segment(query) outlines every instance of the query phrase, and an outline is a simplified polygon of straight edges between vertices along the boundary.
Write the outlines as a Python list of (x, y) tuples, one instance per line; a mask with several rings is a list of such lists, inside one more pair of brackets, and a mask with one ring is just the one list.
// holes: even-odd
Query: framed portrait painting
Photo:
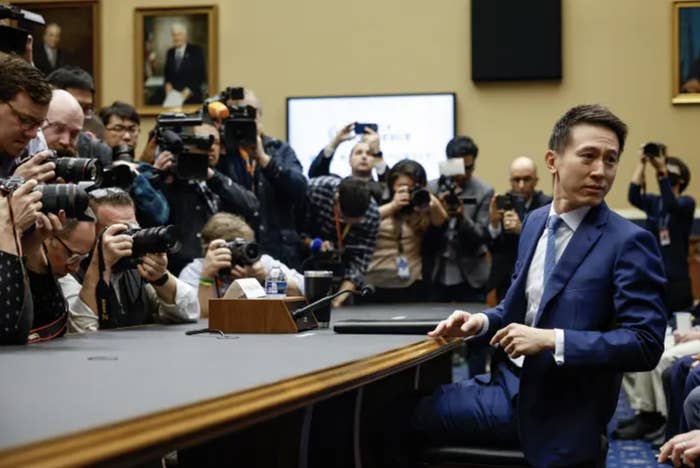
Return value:
[(672, 102), (676, 104), (700, 103), (700, 1), (679, 1), (673, 3), (673, 79)]
[(161, 8), (137, 8), (135, 16), (135, 29), (136, 33), (135, 46), (135, 102), (139, 113), (146, 115), (177, 111), (192, 112), (199, 108), (207, 96), (218, 91), (217, 86), (217, 10), (215, 5), (195, 7)]
[(33, 38), (33, 60), (35, 65), (47, 75), (57, 68), (68, 65), (77, 66), (87, 71), (92, 75), (96, 87), (95, 108), (100, 105), (100, 24), (99, 0), (52, 0), (54, 1), (35, 2), (12, 1), (11, 4), (32, 12), (42, 15), (45, 21), (45, 26), (20, 21), (19, 26), (29, 31)]

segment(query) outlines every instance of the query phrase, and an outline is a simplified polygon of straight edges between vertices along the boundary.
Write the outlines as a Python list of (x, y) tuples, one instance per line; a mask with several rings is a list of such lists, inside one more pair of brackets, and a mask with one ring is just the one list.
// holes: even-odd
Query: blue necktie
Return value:
[(544, 271), (544, 279), (543, 286), (546, 287), (548, 281), (556, 264), (556, 232), (561, 222), (561, 218), (558, 215), (554, 214), (547, 219), (547, 240), (545, 256)]

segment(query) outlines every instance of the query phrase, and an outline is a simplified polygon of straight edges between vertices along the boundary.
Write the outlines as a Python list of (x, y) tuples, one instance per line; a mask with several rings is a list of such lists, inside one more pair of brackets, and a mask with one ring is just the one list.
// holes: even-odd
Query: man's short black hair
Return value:
[(0, 56), (0, 101), (7, 102), (11, 101), (19, 92), (26, 92), (33, 102), (40, 105), (48, 105), (52, 97), (52, 90), (43, 73), (23, 59), (15, 56), (7, 55), (5, 56)]
[(127, 103), (120, 101), (114, 101), (111, 105), (100, 110), (99, 116), (105, 126), (107, 126), (111, 116), (116, 116), (125, 120), (127, 119), (140, 125), (140, 118), (138, 113), (134, 107)]
[(456, 136), (449, 141), (446, 147), (446, 152), (447, 158), (454, 158), (468, 156), (473, 156), (475, 159), (478, 155), (478, 148), (473, 139), (467, 136)]
[(92, 77), (88, 72), (77, 66), (64, 66), (55, 70), (48, 75), (47, 79), (52, 86), (59, 89), (75, 88), (76, 89), (88, 90), (94, 94), (94, 81)]
[[(682, 193), (687, 187), (690, 181), (691, 174), (689, 168), (681, 159), (677, 157), (670, 156), (666, 158), (666, 164), (667, 168), (672, 165), (678, 167), (680, 174), (675, 175), (684, 181), (679, 185), (679, 192)], [(669, 170), (669, 176), (671, 174)]]
[(344, 216), (353, 218), (358, 217), (362, 217), (367, 211), (369, 207), (371, 198), (369, 187), (366, 181), (356, 177), (350, 176), (341, 180), (338, 188), (339, 202), (341, 211)]
[(549, 149), (558, 153), (562, 153), (569, 141), (571, 130), (574, 126), (581, 124), (587, 124), (605, 127), (615, 133), (618, 139), (619, 145), (619, 154), (618, 156), (622, 154), (627, 134), (627, 125), (603, 105), (593, 104), (595, 105), (580, 105), (572, 108), (563, 115), (555, 124), (549, 140)]

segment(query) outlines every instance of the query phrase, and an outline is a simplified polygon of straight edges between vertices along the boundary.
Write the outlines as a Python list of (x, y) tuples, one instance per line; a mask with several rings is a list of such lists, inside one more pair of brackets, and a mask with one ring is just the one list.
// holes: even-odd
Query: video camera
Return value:
[[(60, 210), (64, 210), (67, 218), (73, 218), (85, 221), (93, 221), (93, 218), (89, 216), (85, 213), (89, 205), (89, 200), (87, 192), (81, 187), (75, 184), (68, 184), (60, 184), (38, 185), (32, 191), (42, 192), (42, 207), (41, 211), (46, 214), (52, 213), (58, 214)], [(19, 176), (12, 176), (6, 179), (0, 179), (0, 192), (4, 195), (10, 194), (24, 184), (25, 180)]]
[(131, 228), (120, 233), (131, 236), (133, 241), (131, 257), (122, 257), (112, 268), (112, 271), (119, 272), (135, 268), (141, 262), (141, 258), (149, 253), (166, 253), (171, 254), (177, 252), (181, 246), (175, 226), (169, 225), (150, 228)]
[[(0, 25), (0, 51), (21, 56), (23, 56), (25, 52), (29, 32), (21, 27), (15, 27), (4, 25)], [(45, 25), (45, 19), (40, 15), (11, 5), (0, 4), (0, 20), (5, 19), (15, 20), (21, 23), (26, 22), (41, 25)]]
[[(186, 127), (193, 127), (201, 125), (203, 121), (201, 116), (178, 113), (162, 113), (157, 115), (155, 133), (156, 140), (161, 151), (166, 150), (172, 153), (174, 157), (174, 162), (171, 171), (179, 180), (206, 180), (209, 163), (207, 152), (215, 141), (213, 135), (199, 136), (184, 131)], [(192, 148), (202, 152), (191, 152)]]
[(211, 117), (222, 121), (223, 125), (222, 137), (228, 151), (228, 147), (244, 147), (244, 148), (256, 146), (257, 142), (257, 128), (256, 119), (258, 110), (254, 107), (249, 105), (243, 106), (235, 106), (228, 103), (231, 101), (238, 101), (243, 100), (245, 95), (243, 87), (228, 87), (216, 96), (211, 97), (204, 102), (203, 111)]

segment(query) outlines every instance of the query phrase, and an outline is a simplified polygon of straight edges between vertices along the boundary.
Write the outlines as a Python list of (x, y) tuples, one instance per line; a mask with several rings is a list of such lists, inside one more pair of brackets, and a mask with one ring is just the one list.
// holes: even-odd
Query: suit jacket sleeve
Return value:
[(332, 157), (326, 158), (324, 154), (324, 149), (322, 149), (312, 162), (309, 168), (308, 174), (309, 178), (313, 178), (331, 174), (330, 173), (330, 166)]
[(279, 195), (281, 200), (285, 198), (295, 204), (303, 203), (307, 188), (307, 180), (303, 173), (303, 169), (293, 149), (288, 145), (282, 144), (280, 148), (272, 155), (269, 164), (261, 170), (263, 174)]
[(666, 323), (666, 310), (662, 300), (665, 282), (662, 260), (655, 240), (651, 234), (645, 231), (637, 231), (623, 244), (613, 267), (613, 302), (616, 313), (613, 328), (608, 331), (565, 330), (565, 366), (590, 366), (609, 367), (619, 371), (630, 372), (651, 370), (656, 366), (663, 352), (663, 340)]

